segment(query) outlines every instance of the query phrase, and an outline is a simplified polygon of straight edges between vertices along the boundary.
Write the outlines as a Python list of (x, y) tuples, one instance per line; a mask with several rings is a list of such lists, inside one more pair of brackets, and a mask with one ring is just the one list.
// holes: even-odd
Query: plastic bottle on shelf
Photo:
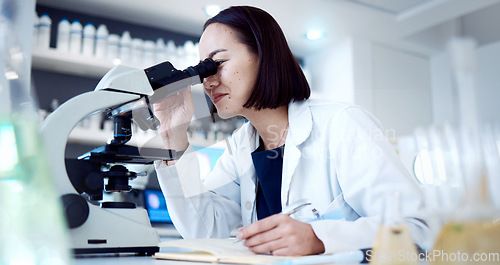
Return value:
[(74, 20), (76, 21), (73, 21), (70, 28), (71, 28), (70, 35), (70, 42), (69, 49), (71, 54), (81, 54), (82, 36), (82, 25), (78, 20)]
[(96, 32), (95, 49), (95, 55), (97, 58), (104, 59), (106, 55), (107, 44), (109, 32), (106, 26), (107, 25), (100, 24), (102, 25), (99, 25)]
[(144, 52), (143, 48), (144, 42), (142, 39), (138, 38), (134, 38), (132, 41), (131, 58), (131, 62), (136, 66), (142, 66)]
[(176, 47), (176, 53), (177, 57), (176, 64), (175, 66), (180, 69), (183, 69), (189, 66), (189, 62), (187, 60), (187, 54), (185, 49), (183, 45), (179, 45), (181, 46)]
[(58, 24), (57, 33), (57, 37), (56, 48), (58, 51), (65, 52), (65, 53), (69, 52), (69, 47), (70, 37), (71, 25), (68, 20), (69, 19), (63, 18)]
[(119, 35), (115, 34), (110, 34), (108, 37), (106, 52), (106, 58), (109, 60), (113, 60), (119, 58), (119, 49), (120, 39)]
[(156, 63), (160, 63), (166, 61), (167, 59), (166, 46), (164, 41), (162, 38), (158, 38), (156, 42), (155, 51), (155, 61)]
[(130, 62), (131, 56), (131, 47), (132, 39), (130, 34), (128, 31), (124, 31), (122, 34), (120, 41), (120, 43), (119, 58), (120, 58), (122, 62), (126, 63)]
[(144, 48), (143, 60), (143, 64), (146, 68), (155, 64), (155, 42), (154, 42), (150, 40), (149, 40), (144, 41), (143, 49)]
[(193, 42), (194, 41), (189, 40), (187, 41), (186, 41), (184, 45), (185, 55), (186, 64), (189, 65), (191, 65), (196, 64), (197, 60), (196, 55), (195, 46)]
[(35, 11), (34, 15), (33, 26), (32, 43), (32, 48), (38, 47), (37, 46), (38, 35), (39, 19), (40, 19), (37, 13)]
[(176, 65), (177, 65), (177, 50), (174, 41), (170, 40), (167, 42), (166, 49), (166, 55), (168, 59), (172, 64), (178, 68)]
[(38, 48), (43, 49), (49, 49), (50, 45), (50, 41), (51, 29), (52, 21), (48, 14), (43, 14), (40, 18), (39, 22), (38, 31), (38, 38), (37, 43)]
[(83, 29), (82, 40), (82, 54), (85, 56), (92, 56), (94, 55), (94, 51), (95, 41), (96, 30), (95, 26), (91, 23), (87, 23)]

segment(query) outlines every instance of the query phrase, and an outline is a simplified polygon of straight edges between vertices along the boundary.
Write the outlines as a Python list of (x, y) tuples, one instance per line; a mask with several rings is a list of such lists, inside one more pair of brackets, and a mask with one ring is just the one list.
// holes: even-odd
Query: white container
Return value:
[(130, 34), (128, 31), (124, 31), (122, 34), (120, 41), (120, 44), (119, 57), (123, 63), (129, 63), (131, 60), (131, 47), (132, 39)]
[(69, 49), (71, 54), (81, 54), (82, 38), (82, 24), (77, 20), (76, 20), (71, 24), (70, 39), (70, 45)]
[(144, 48), (143, 61), (143, 65), (147, 67), (151, 66), (155, 64), (155, 42), (154, 42), (150, 40), (146, 40), (145, 42), (144, 40), (143, 50)]
[(39, 19), (40, 19), (36, 12), (34, 14), (33, 26), (32, 41), (32, 48), (36, 48), (37, 46), (38, 35)]
[(56, 49), (59, 51), (67, 53), (69, 50), (70, 37), (71, 25), (68, 20), (69, 19), (63, 18), (58, 24), (57, 32), (57, 36)]
[(171, 40), (170, 39), (167, 43), (166, 48), (166, 52), (167, 60), (173, 64), (175, 67), (176, 65), (178, 60), (176, 59), (178, 58), (177, 53), (177, 49), (174, 42)]
[(160, 39), (157, 39), (155, 49), (155, 63), (160, 63), (166, 61), (167, 61), (167, 59), (166, 46), (164, 41), (162, 38), (158, 38)]
[(197, 61), (197, 54), (195, 50), (196, 49), (194, 43), (190, 40), (189, 40), (184, 43), (185, 56), (186, 64), (189, 65), (195, 65)]
[(144, 52), (143, 48), (144, 42), (142, 39), (138, 38), (134, 38), (132, 41), (131, 61), (135, 66), (142, 66)]
[(187, 53), (183, 45), (181, 45), (176, 48), (177, 59), (176, 57), (176, 64), (173, 65), (178, 69), (183, 69), (189, 66), (188, 58), (187, 57)]
[(120, 40), (120, 39), (119, 35), (115, 34), (109, 34), (107, 43), (106, 54), (106, 58), (109, 60), (114, 60), (118, 58), (119, 58)]
[(94, 55), (94, 51), (95, 41), (96, 30), (95, 26), (91, 23), (87, 23), (83, 29), (82, 40), (82, 54), (89, 57)]
[(97, 58), (104, 59), (106, 56), (107, 44), (109, 32), (106, 26), (102, 24), (97, 28), (96, 35), (95, 55)]
[(50, 37), (52, 21), (48, 15), (44, 14), (40, 17), (38, 29), (38, 34), (37, 47), (41, 49), (49, 49), (50, 45)]

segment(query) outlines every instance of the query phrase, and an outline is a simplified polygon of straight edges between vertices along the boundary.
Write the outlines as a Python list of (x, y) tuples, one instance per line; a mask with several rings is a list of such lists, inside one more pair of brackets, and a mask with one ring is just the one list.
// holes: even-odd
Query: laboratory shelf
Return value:
[(90, 77), (100, 78), (115, 65), (112, 61), (88, 56), (61, 52), (52, 48), (50, 49), (34, 49), (32, 52), (32, 67), (36, 69), (59, 73)]

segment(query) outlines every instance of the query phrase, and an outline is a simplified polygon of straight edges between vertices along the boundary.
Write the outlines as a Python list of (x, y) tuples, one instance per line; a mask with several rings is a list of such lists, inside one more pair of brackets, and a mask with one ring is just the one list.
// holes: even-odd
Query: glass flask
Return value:
[(414, 243), (408, 227), (401, 215), (399, 204), (399, 192), (394, 192), (384, 198), (384, 213), (382, 221), (373, 244), (371, 256), (369, 260), (370, 264), (382, 264), (405, 265), (417, 264), (419, 263), (416, 246)]
[[(38, 116), (35, 101), (30, 94), (29, 69), (29, 45), (23, 45), (30, 39), (22, 36), (31, 36), (31, 22), (27, 23), (22, 22), (24, 15), (33, 13), (35, 1), (0, 0), (1, 9), (0, 20), (0, 64), (3, 70), (0, 75), (0, 264), (12, 265), (16, 264), (37, 265), (47, 264), (60, 265), (71, 263), (69, 242), (61, 204), (46, 160), (47, 157), (39, 131)], [(23, 24), (28, 26), (23, 29)]]
[(416, 132), (417, 145), (419, 150), (422, 177), (421, 182), (426, 199), (426, 208), (430, 219), (435, 219), (438, 223), (433, 246), (430, 251), (432, 255), (428, 263), (437, 265), (446, 264), (500, 264), (500, 222), (498, 211), (494, 206), (497, 197), (489, 193), (493, 190), (498, 189), (499, 163), (499, 147), (496, 143), (500, 142), (494, 127), (485, 126), (484, 121), (480, 122), (478, 118), (475, 97), (475, 61), (475, 40), (465, 38), (452, 40), (449, 47), (451, 55), (457, 100), (456, 113), (456, 124)]

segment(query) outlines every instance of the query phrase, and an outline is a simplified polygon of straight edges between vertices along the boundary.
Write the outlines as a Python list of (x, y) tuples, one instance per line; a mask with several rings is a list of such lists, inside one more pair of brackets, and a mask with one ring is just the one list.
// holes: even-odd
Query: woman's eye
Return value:
[(224, 60), (219, 60), (221, 61), (216, 61), (217, 66), (223, 65), (222, 64), (226, 61)]

